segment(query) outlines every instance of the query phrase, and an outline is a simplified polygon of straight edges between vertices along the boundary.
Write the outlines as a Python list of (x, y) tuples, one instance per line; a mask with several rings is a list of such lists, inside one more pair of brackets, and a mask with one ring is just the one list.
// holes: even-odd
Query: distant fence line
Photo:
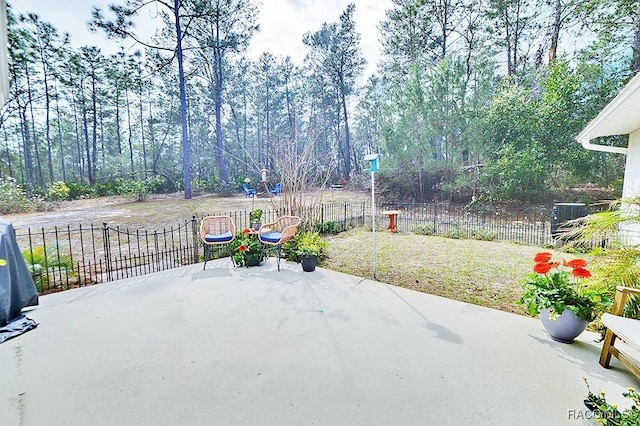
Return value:
[[(203, 253), (203, 248), (198, 236), (201, 217), (194, 216), (173, 226), (150, 230), (132, 229), (107, 224), (83, 226), (63, 226), (16, 229), (17, 242), (31, 261), (34, 280), (39, 292), (43, 293), (137, 276), (201, 262)], [(543, 206), (515, 208), (500, 206), (459, 206), (442, 203), (380, 203), (376, 208), (376, 228), (383, 231), (389, 223), (382, 211), (389, 210), (400, 210), (397, 220), (397, 229), (401, 232), (412, 232), (461, 238), (473, 238), (511, 241), (523, 244), (542, 246), (553, 243), (551, 232), (551, 209)], [(299, 212), (300, 216), (307, 220), (307, 225), (323, 233), (334, 233), (371, 223), (371, 203), (327, 203), (313, 210)], [(250, 210), (230, 212), (218, 212), (214, 214), (232, 216), (239, 231), (250, 223)], [(264, 210), (262, 223), (273, 222), (279, 214), (276, 210)]]
[(397, 229), (402, 232), (415, 232), (418, 227), (422, 228), (422, 233), (460, 238), (468, 238), (491, 239), (517, 242), (523, 244), (542, 246), (553, 243), (553, 239), (551, 235), (551, 209), (545, 206), (527, 206), (520, 208), (516, 208), (499, 205), (466, 206), (443, 203), (382, 203), (379, 211), (390, 210), (401, 210), (397, 218)]

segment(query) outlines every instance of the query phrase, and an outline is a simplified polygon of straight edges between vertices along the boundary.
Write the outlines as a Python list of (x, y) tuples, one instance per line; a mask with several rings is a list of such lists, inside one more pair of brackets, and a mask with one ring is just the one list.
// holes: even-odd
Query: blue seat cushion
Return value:
[(273, 231), (271, 232), (265, 233), (261, 235), (260, 236), (261, 239), (267, 242), (273, 243), (277, 243), (282, 237), (282, 233), (280, 232)]
[(233, 236), (231, 232), (229, 231), (226, 232), (222, 234), (206, 234), (204, 238), (205, 242), (218, 243), (227, 242), (232, 240)]

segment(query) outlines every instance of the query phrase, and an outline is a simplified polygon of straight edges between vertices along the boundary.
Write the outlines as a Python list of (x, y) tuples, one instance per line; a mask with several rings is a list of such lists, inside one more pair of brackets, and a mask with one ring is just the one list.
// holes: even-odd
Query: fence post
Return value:
[(344, 212), (343, 229), (346, 230), (347, 228), (347, 202), (345, 202), (344, 205)]
[(438, 211), (437, 213), (438, 206), (437, 202), (435, 203), (434, 204), (434, 217), (433, 221), (434, 227), (434, 233), (438, 234), (437, 233), (437, 217)]
[(105, 256), (105, 263), (107, 275), (107, 281), (112, 281), (113, 279), (112, 275), (111, 260), (111, 252), (109, 236), (109, 228), (107, 223), (103, 223), (103, 241)]
[(192, 264), (198, 263), (199, 255), (198, 249), (199, 245), (199, 231), (197, 225), (197, 220), (195, 215), (193, 215), (191, 220), (192, 224), (193, 247), (193, 255)]

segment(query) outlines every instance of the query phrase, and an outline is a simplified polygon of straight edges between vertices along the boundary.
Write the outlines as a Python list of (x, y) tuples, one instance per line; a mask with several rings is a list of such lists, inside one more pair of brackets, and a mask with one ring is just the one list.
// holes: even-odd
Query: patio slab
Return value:
[(593, 390), (603, 389), (624, 407), (623, 389), (640, 383), (614, 360), (610, 371), (598, 365), (600, 346), (596, 334), (584, 332), (572, 346), (551, 341), (537, 319), (484, 308), (323, 269), (305, 274), (298, 265), (284, 262), (279, 273), (273, 259), (258, 268), (233, 268), (228, 259), (209, 262), (204, 272), (201, 264), (40, 297), (40, 305), (26, 314), (40, 324), (37, 329), (0, 345), (0, 409), (2, 425), (139, 425), (143, 424), (192, 425), (300, 424), (383, 425), (443, 424), (540, 425), (581, 424), (582, 400), (586, 390), (582, 377), (587, 377)]

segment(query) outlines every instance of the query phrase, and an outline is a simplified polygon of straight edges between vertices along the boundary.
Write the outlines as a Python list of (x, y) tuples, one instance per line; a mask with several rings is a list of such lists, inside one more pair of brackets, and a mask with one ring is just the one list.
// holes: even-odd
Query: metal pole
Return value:
[(374, 172), (371, 172), (371, 191), (372, 225), (373, 249), (373, 278), (376, 279), (376, 250), (375, 229), (375, 207), (374, 184), (375, 179)]

